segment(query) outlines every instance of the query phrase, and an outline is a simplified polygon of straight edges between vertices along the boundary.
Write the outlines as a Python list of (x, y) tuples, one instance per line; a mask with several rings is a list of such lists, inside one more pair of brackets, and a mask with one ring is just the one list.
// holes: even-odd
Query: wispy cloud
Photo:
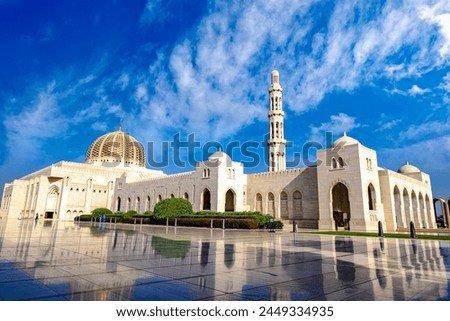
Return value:
[(357, 128), (361, 126), (356, 120), (356, 118), (348, 115), (344, 113), (338, 113), (340, 114), (330, 116), (330, 121), (322, 124), (318, 126), (310, 126), (311, 131), (310, 132), (310, 138), (312, 141), (321, 142), (324, 140), (326, 132), (331, 132), (334, 136), (339, 135), (345, 132), (349, 132), (353, 129)]
[(16, 114), (8, 114), (3, 116), (3, 124), (6, 130), (6, 157), (3, 163), (0, 167), (1, 171), (7, 170), (9, 172), (20, 171), (29, 166), (29, 164), (37, 160), (38, 158), (45, 159), (46, 153), (42, 148), (45, 141), (63, 135), (68, 127), (68, 120), (61, 112), (58, 100), (58, 95), (54, 90), (56, 84), (52, 83), (46, 88), (39, 91), (36, 95), (32, 104), (22, 109), (20, 113)]
[(413, 96), (420, 95), (426, 94), (424, 93), (429, 93), (431, 90), (427, 88), (428, 89), (423, 89), (418, 86), (419, 85), (414, 84), (408, 91), (408, 95), (409, 94)]
[(445, 121), (431, 121), (425, 122), (419, 125), (412, 125), (405, 131), (400, 132), (399, 136), (401, 140), (415, 140), (427, 138), (432, 137), (441, 136), (445, 134), (450, 133), (450, 118)]

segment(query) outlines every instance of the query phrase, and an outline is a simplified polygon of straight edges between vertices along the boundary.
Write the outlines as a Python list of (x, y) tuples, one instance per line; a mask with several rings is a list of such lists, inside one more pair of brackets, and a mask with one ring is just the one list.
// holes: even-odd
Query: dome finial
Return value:
[(120, 119), (119, 124), (118, 131), (122, 131), (122, 119)]
[(346, 131), (344, 131), (343, 134), (344, 137), (348, 136), (347, 135)]

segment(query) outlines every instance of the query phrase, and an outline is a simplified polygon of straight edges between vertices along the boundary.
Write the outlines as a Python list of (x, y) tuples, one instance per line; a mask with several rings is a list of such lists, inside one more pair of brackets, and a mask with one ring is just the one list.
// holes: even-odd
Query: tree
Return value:
[(91, 213), (93, 217), (99, 217), (101, 215), (109, 215), (113, 214), (112, 211), (106, 208), (96, 208), (98, 209), (94, 209)]
[(182, 198), (170, 198), (159, 201), (155, 206), (154, 211), (155, 217), (159, 219), (162, 218), (166, 218), (186, 216), (190, 216), (194, 214), (192, 207), (192, 205), (189, 201)]

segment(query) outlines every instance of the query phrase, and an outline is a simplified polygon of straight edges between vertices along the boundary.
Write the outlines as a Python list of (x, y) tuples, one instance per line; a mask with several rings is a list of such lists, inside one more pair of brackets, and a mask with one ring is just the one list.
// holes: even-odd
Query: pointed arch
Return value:
[(121, 197), (117, 197), (116, 204), (116, 210), (117, 212), (121, 211)]
[(262, 195), (259, 193), (257, 193), (256, 196), (256, 200), (255, 209), (257, 212), (261, 212), (261, 213), (263, 212), (262, 199)]
[(59, 199), (59, 189), (57, 186), (53, 185), (48, 189), (45, 210), (45, 218), (49, 218), (49, 219), (53, 218), (56, 213), (58, 207)]
[(288, 198), (288, 194), (284, 191), (283, 190), (280, 194), (280, 218), (284, 220), (288, 220), (289, 218)]
[(235, 211), (235, 193), (232, 189), (228, 189), (228, 190), (225, 195), (225, 211), (228, 212), (228, 211), (233, 212)]
[(211, 194), (209, 190), (210, 189), (205, 188), (202, 193), (202, 207), (201, 205), (202, 210), (211, 210)]
[(140, 210), (140, 207), (141, 203), (139, 195), (136, 199), (135, 209), (139, 214)]
[(268, 214), (274, 217), (275, 215), (275, 198), (273, 193), (269, 192), (268, 195), (268, 207), (267, 214)]
[(150, 211), (151, 209), (151, 200), (150, 196), (147, 196), (146, 201), (146, 211)]
[(332, 188), (331, 192), (332, 198), (332, 202), (333, 218), (335, 222), (335, 226), (336, 230), (340, 227), (347, 229), (349, 229), (349, 223), (351, 219), (349, 192), (347, 186), (341, 182), (337, 182)]
[(302, 193), (300, 191), (296, 190), (293, 194), (293, 217), (295, 220), (299, 220), (303, 219), (302, 197)]
[(397, 224), (397, 227), (406, 227), (406, 222), (404, 222), (404, 218), (402, 214), (401, 205), (401, 196), (399, 188), (395, 186), (393, 191), (394, 209), (394, 219)]
[(332, 161), (332, 169), (336, 169), (337, 167), (337, 162), (335, 158), (333, 156)]
[(405, 216), (405, 220), (408, 225), (411, 220), (412, 220), (411, 213), (411, 204), (408, 191), (404, 187), (403, 194), (403, 203)]
[(415, 191), (412, 191), (411, 196), (411, 203), (412, 211), (411, 216), (412, 220), (416, 226), (417, 228), (419, 223), (418, 208), (418, 199), (416, 195)]

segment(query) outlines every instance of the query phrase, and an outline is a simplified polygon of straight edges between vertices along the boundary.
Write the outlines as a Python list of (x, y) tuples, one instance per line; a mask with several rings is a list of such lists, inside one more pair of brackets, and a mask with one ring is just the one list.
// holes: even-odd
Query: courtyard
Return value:
[(90, 223), (56, 220), (32, 220), (2, 219), (0, 223), (0, 300), (7, 301), (173, 301), (249, 301), (266, 300), (289, 301), (303, 300), (322, 301), (427, 301), (450, 300), (450, 241), (323, 235), (262, 230), (243, 230), (175, 227), (171, 226), (128, 225), (104, 223)]

